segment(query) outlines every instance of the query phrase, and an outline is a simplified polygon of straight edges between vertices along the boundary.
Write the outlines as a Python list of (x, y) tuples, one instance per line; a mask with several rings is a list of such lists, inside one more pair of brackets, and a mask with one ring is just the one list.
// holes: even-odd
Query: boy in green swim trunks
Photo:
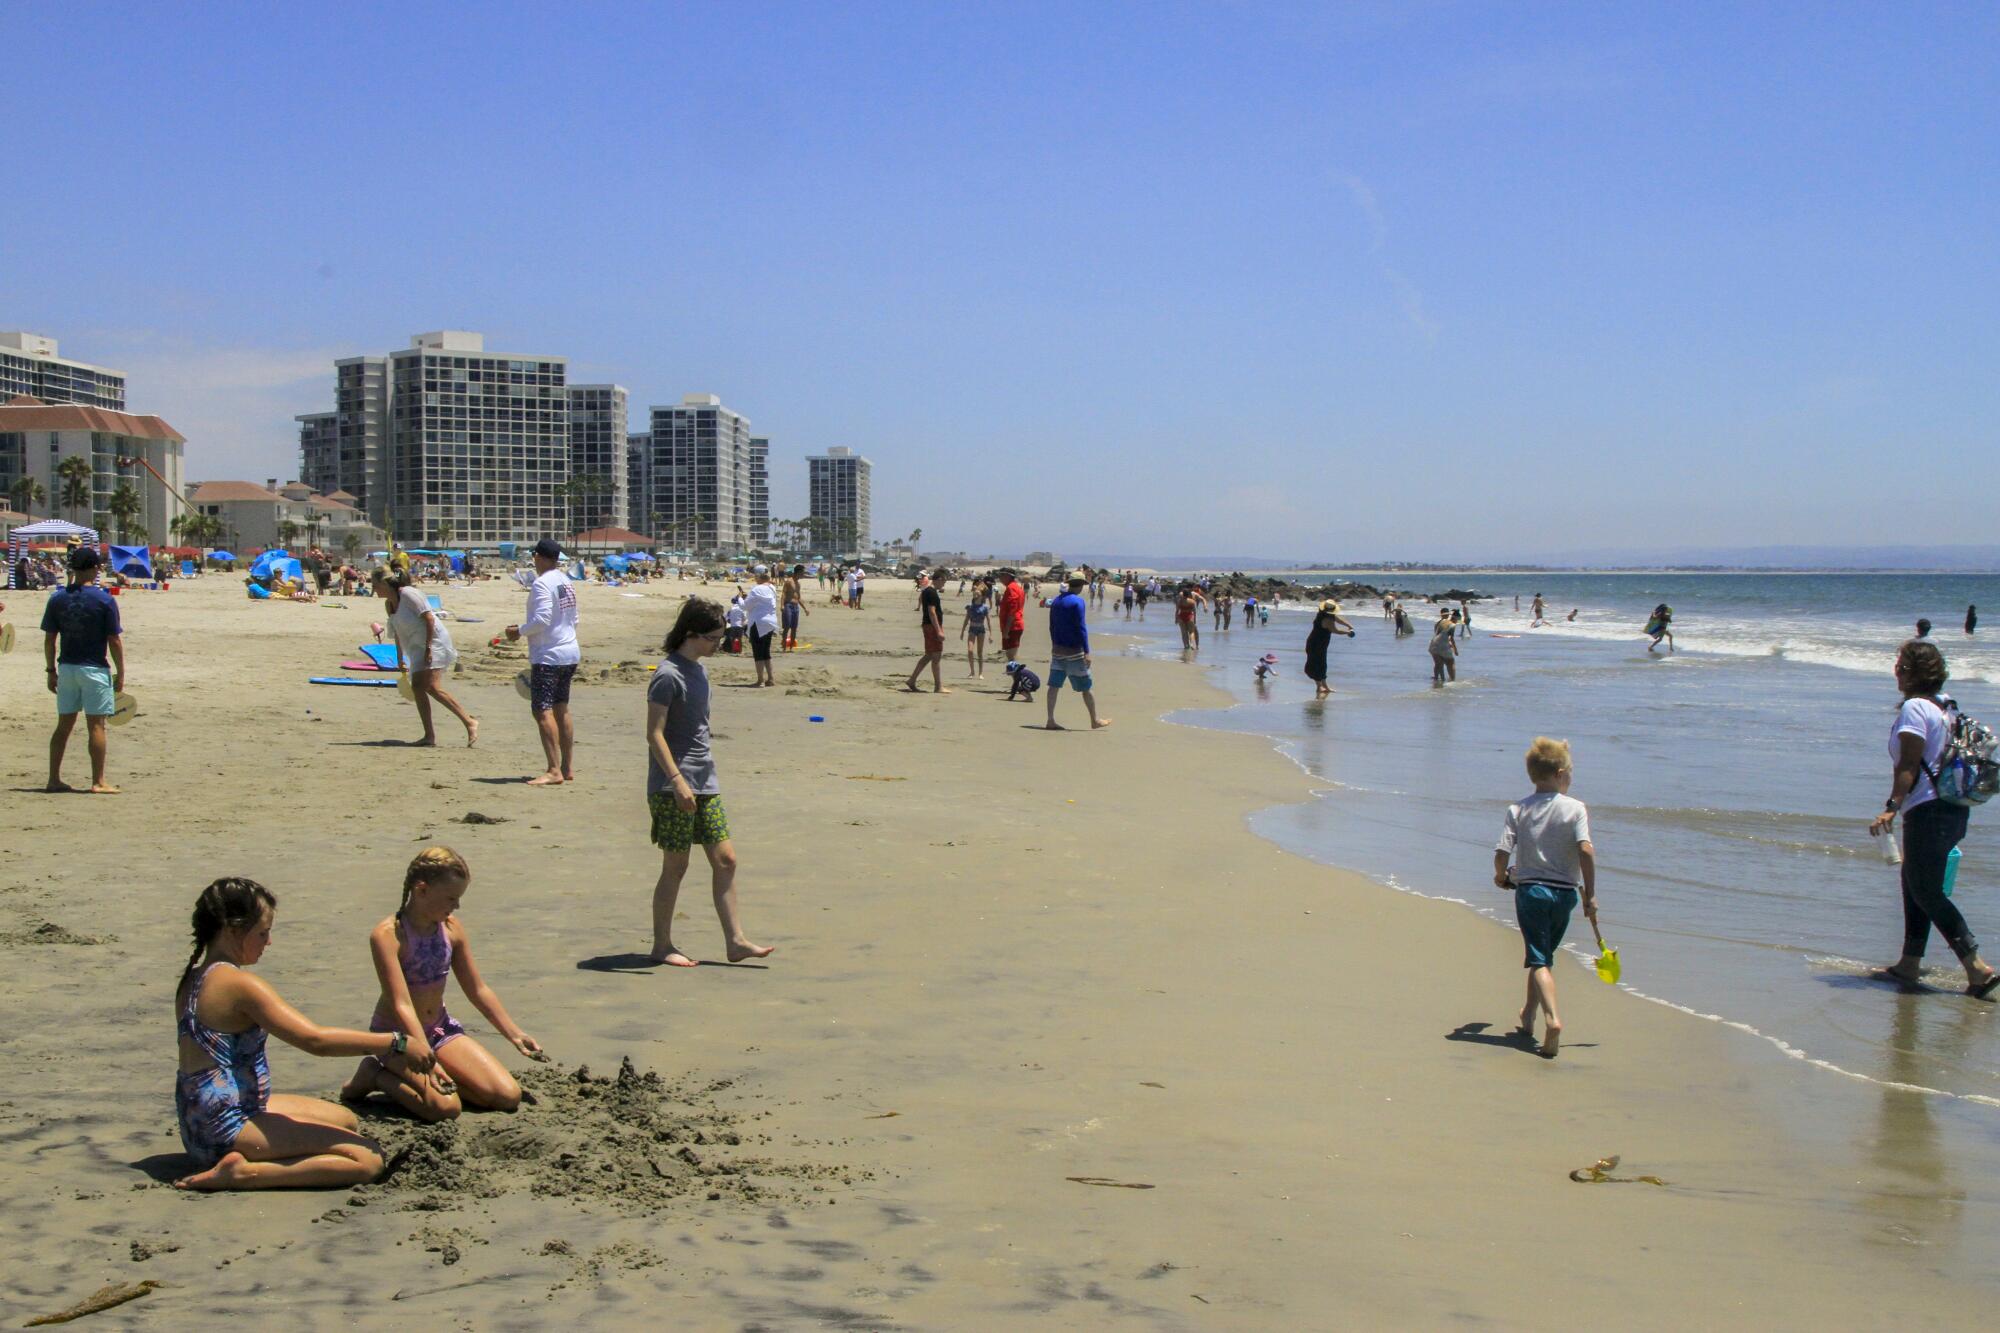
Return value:
[(649, 760), (648, 791), (652, 840), (663, 852), (662, 869), (653, 893), (653, 962), (692, 968), (698, 962), (674, 946), (670, 933), (679, 889), (689, 865), (692, 844), (702, 844), (712, 869), (714, 901), (731, 963), (768, 956), (774, 949), (749, 942), (739, 925), (734, 880), (737, 866), (710, 746), (709, 681), (699, 661), (715, 651), (725, 632), (725, 614), (719, 604), (696, 596), (684, 604), (664, 644), (667, 655), (649, 684), (646, 732)]

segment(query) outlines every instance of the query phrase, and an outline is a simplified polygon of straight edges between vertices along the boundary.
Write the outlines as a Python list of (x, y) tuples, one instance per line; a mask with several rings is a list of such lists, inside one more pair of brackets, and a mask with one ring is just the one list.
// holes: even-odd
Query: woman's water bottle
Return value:
[(1893, 866), (1901, 865), (1903, 858), (1894, 828), (1893, 826), (1884, 829), (1880, 836), (1882, 856), (1885, 864)]
[(1961, 857), (1960, 849), (1954, 845), (1947, 858), (1946, 868), (1941, 887), (1942, 894), (1948, 898), (1952, 895)]

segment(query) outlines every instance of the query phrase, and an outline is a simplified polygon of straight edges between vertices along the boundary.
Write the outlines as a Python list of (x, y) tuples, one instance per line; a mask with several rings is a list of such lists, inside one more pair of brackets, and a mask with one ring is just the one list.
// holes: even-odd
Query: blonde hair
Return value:
[(400, 917), (406, 912), (415, 887), (418, 883), (433, 884), (442, 879), (456, 878), (462, 881), (470, 881), (469, 865), (457, 852), (441, 844), (426, 847), (414, 857), (407, 868), (403, 886), (402, 901), (397, 913)]
[(1570, 748), (1567, 741), (1538, 736), (1532, 742), (1525, 755), (1526, 768), (1531, 779), (1537, 782), (1551, 780), (1572, 768)]

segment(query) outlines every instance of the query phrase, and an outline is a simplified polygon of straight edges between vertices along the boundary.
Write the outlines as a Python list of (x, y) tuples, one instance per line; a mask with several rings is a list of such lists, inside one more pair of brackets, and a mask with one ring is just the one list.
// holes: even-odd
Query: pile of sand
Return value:
[(686, 1198), (758, 1202), (824, 1191), (824, 1182), (851, 1183), (855, 1172), (838, 1164), (775, 1161), (745, 1148), (769, 1142), (766, 1135), (742, 1132), (737, 1114), (716, 1105), (711, 1096), (731, 1086), (726, 1079), (695, 1088), (671, 1085), (656, 1072), (639, 1072), (627, 1057), (614, 1077), (593, 1077), (587, 1067), (538, 1066), (522, 1073), (523, 1106), (513, 1115), (471, 1113), (451, 1121), (430, 1125), (394, 1117), (384, 1109), (370, 1119), (369, 1131), (379, 1139), (394, 1166), (384, 1179), (357, 1191), (349, 1204), (392, 1201), (416, 1211), (439, 1211), (467, 1201), (516, 1192), (652, 1212)]

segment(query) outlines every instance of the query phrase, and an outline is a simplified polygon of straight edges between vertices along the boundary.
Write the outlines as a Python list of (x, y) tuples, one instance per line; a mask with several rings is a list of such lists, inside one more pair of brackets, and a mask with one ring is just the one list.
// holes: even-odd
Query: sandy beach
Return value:
[[(449, 686), (483, 721), (476, 750), (442, 717), (439, 749), (414, 749), (415, 711), (392, 690), (310, 687), (368, 640), (380, 603), (253, 604), (230, 576), (121, 597), (137, 719), (112, 733), (113, 798), (39, 795), (53, 710), (40, 676), (40, 594), (5, 595), (21, 644), (0, 666), (9, 853), (0, 891), (10, 1082), (0, 1099), (0, 1303), (10, 1324), (65, 1308), (111, 1282), (164, 1284), (90, 1324), (174, 1328), (232, 1315), (282, 1327), (375, 1327), (411, 1317), (467, 1329), (682, 1320), (704, 1328), (1532, 1326), (1670, 1328), (1958, 1321), (1995, 1296), (1992, 1205), (1930, 1148), (1926, 1099), (1818, 1072), (1758, 1042), (1561, 972), (1566, 1049), (1550, 1064), (1504, 1039), (1520, 1003), (1519, 938), (1451, 905), (1414, 899), (1282, 851), (1246, 831), (1250, 811), (1306, 798), (1306, 778), (1262, 739), (1171, 725), (1162, 715), (1221, 697), (1201, 669), (1124, 654), (1101, 616), (1096, 675), (1109, 732), (1041, 732), (1042, 705), (1007, 705), (998, 663), (977, 683), (948, 655), (945, 697), (901, 689), (921, 648), (913, 594), (881, 578), (858, 613), (812, 598), (802, 652), (777, 661), (778, 689), (752, 689), (749, 656), (711, 658), (718, 767), (740, 856), (745, 925), (777, 953), (760, 965), (649, 968), (647, 904), (659, 857), (645, 837), (642, 687), (686, 584), (580, 588), (585, 666), (576, 691), (578, 782), (530, 790), (541, 752), (512, 678), (524, 655), (486, 644), (523, 606), (512, 582), (441, 590), (463, 661)], [(195, 894), (224, 873), (258, 878), (280, 898), (275, 940), (258, 971), (317, 1022), (364, 1027), (376, 996), (364, 936), (396, 903), (404, 864), (423, 841), (450, 843), (475, 872), (462, 912), (486, 974), (557, 1063), (525, 1075), (535, 1104), (421, 1133), (378, 1110), (378, 1132), (416, 1150), (404, 1175), (358, 1191), (193, 1196), (165, 1184), (187, 1167), (173, 1126), (173, 993)], [(330, 1097), (353, 1066), (271, 1043), (274, 1088)], [(699, 860), (681, 896), (678, 941), (721, 955)], [(1825, 1113), (1812, 1127), (1787, 1124), (1771, 1107), (1802, 1084)], [(1615, 1153), (1630, 1183), (1575, 1183), (1569, 1173)], [(1027, 659), (1046, 665), (1045, 618), (1030, 608)]]

